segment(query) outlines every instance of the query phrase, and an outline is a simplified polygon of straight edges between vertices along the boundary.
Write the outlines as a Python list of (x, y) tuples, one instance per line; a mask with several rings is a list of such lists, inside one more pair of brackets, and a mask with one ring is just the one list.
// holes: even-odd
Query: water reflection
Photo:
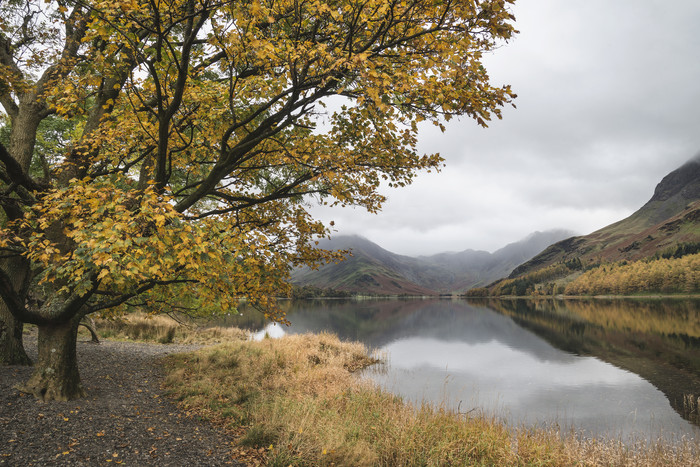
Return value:
[(700, 390), (700, 300), (645, 300), (571, 301), (564, 302), (548, 300), (539, 301), (513, 300), (509, 301), (489, 301), (488, 306), (513, 318), (516, 323), (532, 331), (558, 348), (582, 355), (591, 355), (642, 376), (663, 392), (672, 406), (680, 415), (696, 424), (700, 422), (697, 403)]
[(390, 390), (412, 400), (443, 404), (460, 411), (479, 410), (505, 419), (514, 424), (541, 425), (555, 424), (593, 435), (657, 437), (698, 437), (699, 430), (687, 420), (697, 422), (697, 407), (688, 402), (700, 396), (700, 326), (698, 302), (615, 302), (505, 301), (475, 302), (440, 300), (383, 300), (373, 301), (329, 300), (285, 303), (291, 328), (267, 327), (268, 334), (330, 330), (345, 339), (359, 340), (388, 354), (389, 364), (367, 373), (370, 377)]

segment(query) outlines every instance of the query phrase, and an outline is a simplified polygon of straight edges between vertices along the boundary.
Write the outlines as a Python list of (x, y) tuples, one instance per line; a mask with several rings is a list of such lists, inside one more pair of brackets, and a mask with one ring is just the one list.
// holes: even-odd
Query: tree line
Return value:
[(467, 291), (465, 295), (472, 297), (503, 296), (536, 296), (561, 294), (568, 295), (619, 295), (649, 293), (696, 293), (700, 291), (700, 243), (682, 243), (669, 248), (649, 258), (632, 262), (624, 261), (604, 263), (597, 262), (584, 266), (580, 259), (576, 258), (554, 264), (515, 278), (504, 279), (484, 288), (477, 288)]
[(568, 295), (601, 295), (610, 294), (621, 295), (650, 292), (667, 293), (692, 293), (700, 291), (700, 254), (696, 253), (678, 258), (674, 257), (628, 262), (624, 261), (602, 265), (594, 269), (585, 272), (567, 285), (564, 292)]

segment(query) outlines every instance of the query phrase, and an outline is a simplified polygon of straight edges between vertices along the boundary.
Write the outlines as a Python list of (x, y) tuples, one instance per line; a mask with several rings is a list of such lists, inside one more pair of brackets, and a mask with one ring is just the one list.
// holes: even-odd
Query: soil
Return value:
[[(81, 377), (88, 398), (67, 402), (39, 402), (32, 396), (20, 392), (14, 387), (30, 378), (32, 367), (0, 367), (0, 465), (27, 466), (72, 465), (189, 466), (245, 465), (232, 458), (233, 440), (207, 422), (185, 414), (165, 393), (161, 386), (164, 375), (159, 359), (166, 354), (195, 350), (197, 346), (149, 344), (145, 343), (103, 341), (99, 344), (80, 341), (78, 345), (78, 358)], [(32, 359), (36, 359), (36, 336), (25, 334), (25, 348)]]

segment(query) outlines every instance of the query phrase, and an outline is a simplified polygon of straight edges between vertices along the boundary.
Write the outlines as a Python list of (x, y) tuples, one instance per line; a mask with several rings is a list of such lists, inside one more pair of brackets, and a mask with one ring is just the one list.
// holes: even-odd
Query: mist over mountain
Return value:
[(319, 248), (349, 250), (353, 253), (343, 262), (327, 265), (315, 271), (307, 268), (294, 271), (291, 281), (297, 285), (359, 293), (416, 295), (448, 293), (461, 293), (476, 287), (483, 287), (505, 277), (516, 278), (555, 264), (573, 262), (579, 269), (615, 261), (635, 261), (667, 253), (675, 248), (700, 248), (700, 157), (697, 156), (664, 177), (656, 187), (652, 196), (640, 209), (627, 218), (584, 236), (572, 236), (571, 232), (564, 230), (536, 232), (522, 240), (508, 245), (492, 253), (468, 249), (458, 252), (447, 252), (429, 256), (412, 257), (395, 254), (359, 236), (340, 236), (320, 242)]
[(295, 285), (362, 293), (385, 294), (429, 295), (441, 293), (459, 293), (474, 287), (486, 285), (509, 274), (513, 268), (536, 255), (549, 245), (573, 234), (569, 231), (553, 230), (545, 232), (535, 232), (522, 240), (508, 245), (492, 253), (469, 249), (459, 252), (447, 252), (429, 256), (413, 257), (395, 254), (360, 236), (339, 236), (319, 241), (319, 248), (334, 250), (350, 250), (352, 254), (339, 264), (328, 264), (315, 271), (308, 268), (296, 269), (292, 275), (292, 281)]

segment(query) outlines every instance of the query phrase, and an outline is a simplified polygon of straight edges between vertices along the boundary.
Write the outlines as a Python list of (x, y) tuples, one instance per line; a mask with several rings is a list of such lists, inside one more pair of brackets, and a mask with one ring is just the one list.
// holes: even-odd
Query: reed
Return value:
[(582, 465), (700, 465), (697, 443), (689, 441), (672, 445), (662, 442), (627, 446), (616, 440), (581, 440), (572, 434), (563, 436), (554, 430), (528, 429), (514, 430), (497, 421), (478, 414), (460, 414), (427, 405), (416, 407), (361, 380), (353, 372), (377, 361), (361, 344), (342, 342), (332, 334), (293, 335), (259, 342), (240, 341), (203, 349), (195, 353), (173, 356), (168, 359), (167, 387), (187, 410), (209, 419), (237, 436), (242, 454), (246, 460), (273, 466), (306, 465), (368, 466), (457, 465), (548, 465), (559, 466)]
[(110, 319), (101, 319), (95, 320), (96, 329), (100, 337), (115, 340), (127, 340), (147, 342), (189, 344), (213, 344), (222, 343), (234, 340), (247, 340), (247, 333), (241, 329), (228, 327), (202, 327), (192, 324), (186, 324), (179, 322), (167, 315), (152, 315), (136, 312), (121, 317)]
[(693, 394), (684, 394), (683, 408), (684, 412), (684, 417), (689, 420), (696, 423), (700, 422), (700, 397)]

